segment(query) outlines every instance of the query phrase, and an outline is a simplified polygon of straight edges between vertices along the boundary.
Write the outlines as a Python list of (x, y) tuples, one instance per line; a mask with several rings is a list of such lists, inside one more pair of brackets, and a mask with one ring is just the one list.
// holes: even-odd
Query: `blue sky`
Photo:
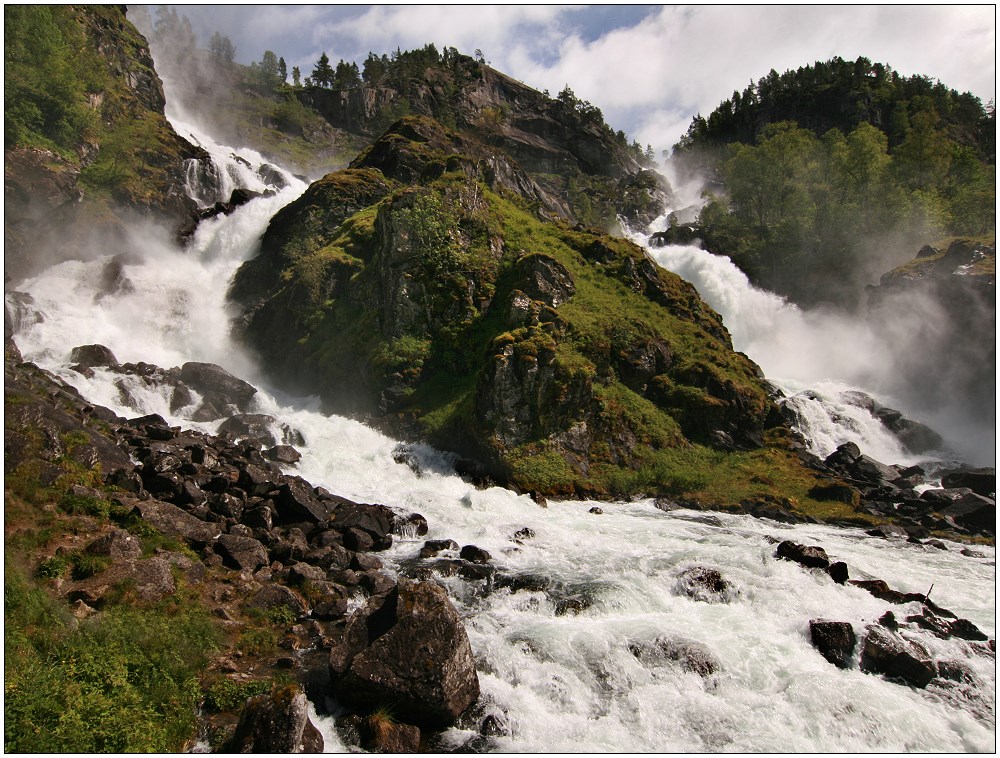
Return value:
[(660, 152), (678, 140), (696, 113), (708, 114), (722, 100), (768, 73), (772, 67), (779, 72), (836, 56), (851, 60), (861, 55), (891, 66), (904, 75), (924, 74), (960, 91), (970, 91), (986, 102), (995, 98), (995, 7), (991, 5), (872, 5), (868, 6), (804, 5), (571, 6), (567, 5), (496, 6), (478, 5), (236, 5), (177, 5), (177, 11), (189, 18), (204, 45), (215, 30), (233, 40), (240, 63), (257, 60), (269, 49), (308, 74), (322, 51), (335, 62), (341, 58), (361, 64), (368, 53), (415, 48), (431, 42), (470, 54), (479, 48), (494, 67), (532, 86), (555, 93), (568, 83), (578, 97), (600, 107), (610, 125)]

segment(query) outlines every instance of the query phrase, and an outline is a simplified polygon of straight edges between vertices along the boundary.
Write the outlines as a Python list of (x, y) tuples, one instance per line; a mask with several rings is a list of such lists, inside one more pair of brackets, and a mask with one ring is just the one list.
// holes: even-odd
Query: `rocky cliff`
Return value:
[(421, 438), (483, 462), (494, 479), (525, 489), (564, 494), (618, 495), (669, 488), (670, 473), (661, 456), (696, 442), (729, 449), (759, 446), (774, 409), (756, 365), (732, 349), (727, 329), (688, 283), (659, 268), (631, 243), (552, 221), (551, 197), (505, 152), (486, 142), (451, 132), (429, 117), (408, 117), (398, 122), (346, 170), (329, 175), (276, 215), (264, 236), (260, 256), (240, 268), (230, 293), (245, 309), (242, 331), (278, 380), (300, 391), (320, 392), (332, 410), (366, 417), (402, 436)]
[[(554, 208), (559, 216), (573, 222), (581, 221), (607, 228), (618, 228), (617, 216), (638, 224), (647, 223), (661, 213), (670, 189), (663, 177), (650, 170), (645, 156), (606, 124), (598, 109), (577, 100), (568, 89), (556, 99), (455, 51), (439, 59), (425, 50), (402, 54), (399, 62), (382, 75), (347, 89), (330, 89), (314, 86), (294, 90), (295, 96), (337, 128), (372, 140), (400, 116), (408, 114), (430, 116), (458, 132), (472, 133), (511, 156), (551, 196), (560, 200)], [(411, 58), (419, 63), (406, 63)]]
[(122, 9), (115, 6), (5, 7), (7, 51), (5, 76), (8, 112), (5, 128), (5, 274), (15, 281), (52, 262), (86, 255), (95, 244), (105, 252), (123, 244), (126, 218), (147, 218), (176, 229), (194, 223), (195, 203), (184, 193), (185, 161), (208, 156), (179, 137), (164, 118), (164, 94), (145, 40), (126, 19)]

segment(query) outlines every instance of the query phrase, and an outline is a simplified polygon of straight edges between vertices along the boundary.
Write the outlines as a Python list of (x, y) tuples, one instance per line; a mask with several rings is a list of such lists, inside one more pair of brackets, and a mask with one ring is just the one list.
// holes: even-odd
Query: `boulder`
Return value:
[(996, 508), (995, 501), (973, 492), (965, 495), (946, 506), (937, 509), (943, 517), (952, 519), (960, 526), (969, 530), (986, 534), (994, 534), (996, 523)]
[(140, 558), (142, 551), (142, 547), (138, 539), (126, 530), (117, 529), (96, 539), (87, 545), (85, 551), (90, 554), (107, 556), (114, 560), (119, 560), (131, 558)]
[(866, 629), (860, 661), (861, 670), (867, 673), (877, 673), (893, 679), (901, 680), (915, 687), (924, 688), (936, 675), (936, 668), (925, 650), (894, 632), (882, 626), (870, 624)]
[(312, 487), (306, 480), (296, 476), (285, 476), (279, 488), (278, 495), (275, 500), (280, 523), (292, 523), (304, 520), (314, 523), (326, 521), (329, 516), (329, 511), (325, 503), (316, 496)]
[(827, 572), (834, 581), (839, 584), (845, 584), (849, 578), (849, 571), (846, 563), (842, 561), (838, 561), (830, 564), (827, 568)]
[(996, 490), (996, 474), (994, 468), (978, 468), (969, 470), (950, 471), (942, 476), (942, 486), (947, 489), (958, 488), (968, 488), (977, 494), (985, 497), (994, 498)]
[(74, 347), (71, 352), (70, 360), (87, 368), (100, 367), (118, 368), (120, 364), (111, 350), (103, 345), (95, 344)]
[(259, 444), (263, 447), (269, 447), (276, 446), (277, 440), (270, 428), (277, 422), (275, 418), (266, 414), (243, 413), (230, 416), (224, 420), (218, 429), (218, 436), (241, 440), (248, 439)]
[(809, 622), (811, 639), (813, 644), (822, 655), (831, 663), (843, 669), (849, 668), (851, 660), (856, 644), (856, 637), (852, 626), (849, 622), (831, 621), (816, 619)]
[(775, 554), (775, 558), (793, 561), (809, 568), (828, 568), (830, 564), (829, 558), (823, 548), (816, 546), (806, 546), (790, 541), (784, 541), (778, 544)]
[(204, 521), (171, 504), (156, 500), (146, 500), (134, 502), (135, 507), (146, 522), (165, 535), (182, 539), (196, 548), (213, 543), (223, 530), (218, 524)]
[(396, 515), (391, 509), (384, 505), (354, 503), (342, 498), (336, 498), (330, 509), (329, 521), (331, 526), (344, 531), (353, 528), (369, 535), (373, 543), (372, 547), (364, 549), (381, 550), (388, 549), (392, 544), (392, 536)]
[(443, 588), (433, 583), (401, 580), (397, 586), (384, 595), (374, 597), (351, 617), (340, 640), (331, 648), (330, 665), (333, 694), (348, 707), (367, 710), (389, 705), (398, 719), (424, 728), (442, 729), (451, 725), (479, 697), (479, 685), (469, 641), (458, 614)]
[(289, 445), (276, 445), (263, 451), (263, 454), (265, 458), (274, 462), (289, 465), (297, 463), (301, 458), (301, 454), (293, 447)]
[(176, 585), (170, 564), (166, 559), (154, 557), (144, 560), (129, 559), (117, 562), (98, 574), (72, 584), (67, 592), (67, 596), (70, 601), (81, 600), (88, 605), (99, 608), (103, 603), (107, 594), (118, 590), (124, 586), (139, 599), (147, 601), (155, 601), (176, 592)]
[(722, 576), (718, 570), (701, 566), (694, 566), (683, 571), (677, 578), (676, 585), (678, 592), (698, 601), (709, 602), (724, 602), (728, 600), (729, 584)]
[(708, 647), (702, 643), (681, 638), (659, 637), (649, 641), (628, 644), (628, 650), (646, 666), (657, 666), (669, 662), (678, 663), (683, 670), (706, 678), (720, 670), (721, 665), (716, 657)]
[(209, 363), (187, 362), (181, 366), (180, 375), (181, 381), (201, 394), (206, 401), (221, 411), (228, 405), (236, 406), (240, 411), (247, 412), (253, 397), (256, 393), (256, 388), (217, 365)]
[(271, 582), (267, 582), (256, 592), (247, 599), (246, 603), (247, 607), (266, 611), (275, 608), (285, 607), (289, 609), (297, 616), (304, 614), (308, 609), (302, 598), (294, 591), (283, 585)]
[(891, 483), (901, 478), (897, 470), (878, 461), (866, 455), (861, 455), (850, 464), (849, 471), (854, 477), (877, 485), (885, 483)]
[(258, 568), (269, 564), (268, 554), (264, 545), (255, 539), (227, 534), (221, 534), (216, 543), (216, 551), (223, 559), (224, 564), (236, 570), (248, 569), (254, 571)]
[(460, 552), (460, 558), (471, 563), (488, 563), (492, 557), (489, 552), (474, 545), (465, 545)]
[(240, 715), (240, 719), (233, 736), (223, 747), (221, 752), (262, 754), (275, 753), (322, 753), (324, 746), (323, 736), (308, 717), (308, 701), (305, 694), (298, 685), (288, 685), (268, 694), (259, 695), (249, 699)]

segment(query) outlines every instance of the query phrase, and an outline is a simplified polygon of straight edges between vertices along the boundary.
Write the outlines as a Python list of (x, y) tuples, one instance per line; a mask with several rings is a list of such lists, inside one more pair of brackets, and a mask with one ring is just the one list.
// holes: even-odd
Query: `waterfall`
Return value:
[[(602, 505), (604, 514), (592, 513), (588, 502), (550, 502), (547, 508), (504, 488), (477, 489), (452, 473), (447, 456), (423, 449), (419, 472), (394, 460), (397, 442), (354, 420), (319, 413), (315, 400), (285, 398), (262, 382), (253, 362), (231, 339), (225, 292), (236, 267), (256, 252), (258, 238), (272, 215), (304, 189), (303, 183), (283, 171), (284, 188), (252, 200), (231, 214), (204, 221), (186, 250), (146, 229), (133, 228), (134, 255), (58, 264), (23, 284), (31, 299), (9, 293), (7, 302), (20, 313), (15, 338), (24, 355), (76, 386), (86, 398), (128, 416), (157, 412), (174, 424), (213, 432), (215, 424), (194, 422), (154, 387), (133, 386), (123, 394), (120, 376), (99, 368), (90, 379), (70, 368), (70, 349), (78, 344), (103, 343), (122, 361), (145, 361), (167, 368), (191, 360), (214, 362), (257, 384), (256, 408), (303, 432), (302, 461), (289, 469), (343, 497), (421, 512), (431, 525), (427, 539), (451, 539), (487, 549), (504, 576), (536, 578), (517, 592), (455, 577), (442, 578), (467, 626), (483, 691), (479, 711), (493, 717), (487, 734), (476, 722), (462, 723), (443, 734), (440, 748), (474, 744), (477, 749), (502, 752), (817, 752), (990, 751), (995, 748), (994, 659), (966, 642), (924, 636), (936, 655), (959, 660), (977, 685), (931, 686), (922, 691), (827, 663), (809, 643), (809, 619), (824, 617), (849, 621), (859, 636), (886, 611), (888, 605), (857, 587), (836, 585), (828, 576), (773, 557), (776, 539), (823, 545), (833, 559), (847, 561), (854, 578), (879, 577), (900, 591), (923, 592), (934, 583), (936, 601), (995, 636), (995, 549), (983, 546), (976, 555), (963, 555), (960, 544), (945, 542), (946, 550), (899, 541), (873, 540), (858, 530), (816, 525), (787, 525), (745, 516), (661, 510), (651, 501)], [(774, 296), (753, 289), (732, 272), (695, 281), (705, 298), (724, 314), (738, 347), (746, 351), (806, 409), (813, 397), (829, 418), (842, 390), (828, 364), (813, 363), (815, 374), (799, 373), (785, 353), (800, 350), (779, 324), (808, 325), (808, 318)], [(219, 145), (189, 124), (175, 123), (210, 153), (226, 181), (263, 192), (260, 155)], [(846, 405), (836, 423), (802, 412), (819, 453), (838, 443), (848, 427), (872, 451), (891, 444)], [(719, 262), (686, 248), (652, 252), (664, 264), (694, 278)], [(718, 598), (692, 594), (685, 572), (698, 568), (718, 571), (728, 587)], [(403, 572), (416, 561), (422, 540), (400, 539), (382, 555), (390, 571)], [(344, 750), (325, 716), (318, 716), (330, 750)], [(918, 607), (893, 606), (900, 618)], [(903, 459), (901, 452), (887, 450), (891, 463)], [(109, 285), (108, 266), (118, 274)]]

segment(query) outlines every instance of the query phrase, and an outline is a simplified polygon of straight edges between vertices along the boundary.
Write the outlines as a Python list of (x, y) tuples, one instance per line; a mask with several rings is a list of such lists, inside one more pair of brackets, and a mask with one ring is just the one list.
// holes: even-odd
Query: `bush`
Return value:
[(234, 710), (243, 706), (248, 699), (257, 695), (269, 693), (274, 685), (271, 679), (259, 679), (244, 681), (240, 681), (232, 679), (220, 679), (209, 688), (205, 700), (205, 706), (208, 710), (217, 712)]

